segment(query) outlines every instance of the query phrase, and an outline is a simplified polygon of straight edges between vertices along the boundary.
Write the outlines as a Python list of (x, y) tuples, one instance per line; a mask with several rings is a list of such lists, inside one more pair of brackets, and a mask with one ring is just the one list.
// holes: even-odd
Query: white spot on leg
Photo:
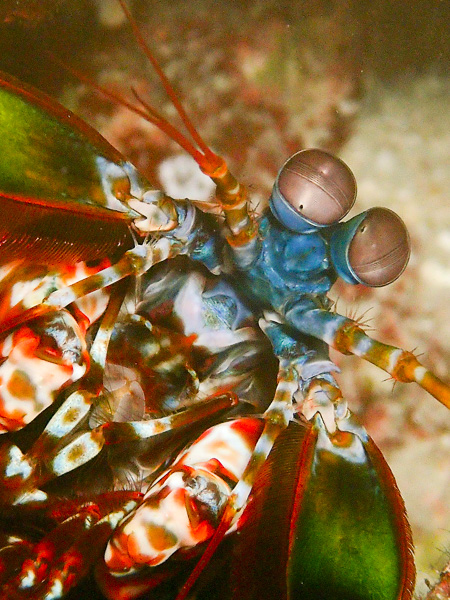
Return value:
[(30, 464), (26, 458), (22, 453), (18, 447), (14, 445), (11, 448), (9, 452), (9, 462), (5, 470), (5, 477), (12, 477), (18, 475), (22, 476), (23, 479), (27, 479), (31, 475), (32, 469)]
[(426, 368), (420, 365), (414, 369), (414, 378), (417, 383), (418, 383), (422, 382), (426, 375), (427, 375), (428, 371)]
[(391, 350), (389, 357), (389, 361), (387, 369), (387, 372), (390, 373), (394, 372), (396, 366), (404, 351), (400, 349), (396, 349), (392, 351)]

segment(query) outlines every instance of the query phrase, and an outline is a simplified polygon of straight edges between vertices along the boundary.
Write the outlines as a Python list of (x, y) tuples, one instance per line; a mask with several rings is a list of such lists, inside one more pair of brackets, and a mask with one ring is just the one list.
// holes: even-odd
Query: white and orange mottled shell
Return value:
[(220, 519), (221, 512), (227, 501), (234, 486), (242, 476), (263, 428), (263, 420), (256, 418), (245, 418), (219, 424), (208, 429), (187, 449), (182, 451), (173, 464), (147, 492), (141, 505), (117, 528), (109, 542), (105, 554), (105, 564), (112, 572), (125, 572), (145, 565), (154, 566), (163, 562), (179, 549), (189, 549), (211, 538)]
[(38, 332), (27, 326), (23, 326), (7, 337), (0, 346), (0, 355), (7, 359), (0, 365), (0, 421), (3, 432), (18, 429), (30, 422), (43, 410), (52, 403), (56, 395), (62, 387), (81, 378), (87, 370), (88, 356), (84, 337), (75, 319), (66, 311), (61, 311), (59, 316), (63, 318), (67, 329), (66, 338), (70, 336), (79, 342), (77, 352), (69, 353), (63, 348), (46, 347)]
[[(85, 338), (87, 327), (102, 315), (106, 307), (109, 296), (108, 292), (100, 290), (76, 301), (78, 312), (76, 319), (68, 310), (61, 310), (40, 322), (27, 323), (15, 330), (0, 343), (0, 356), (2, 360), (0, 368), (0, 432), (16, 430), (31, 422), (38, 414), (52, 403), (57, 393), (65, 386), (80, 379), (88, 369), (89, 359)], [(2, 266), (0, 279), (1, 291), (0, 314), (7, 320), (9, 311), (25, 310), (42, 302), (49, 293), (81, 280), (97, 272), (105, 264), (89, 267), (82, 262), (73, 266), (65, 265), (42, 275), (42, 268), (23, 268), (20, 262)]]
[[(94, 266), (88, 266), (82, 262), (72, 265), (65, 264), (53, 269), (44, 268), (39, 265), (30, 268), (22, 267), (22, 263), (18, 261), (4, 265), (0, 270), (1, 299), (0, 304), (0, 314), (3, 320), (7, 320), (9, 311), (13, 309), (16, 313), (18, 309), (25, 310), (42, 303), (48, 295), (56, 290), (62, 289), (99, 272), (108, 265), (109, 261), (105, 260)], [(96, 321), (105, 310), (109, 295), (107, 291), (102, 289), (77, 299), (76, 304), (79, 309), (86, 317), (90, 323)]]

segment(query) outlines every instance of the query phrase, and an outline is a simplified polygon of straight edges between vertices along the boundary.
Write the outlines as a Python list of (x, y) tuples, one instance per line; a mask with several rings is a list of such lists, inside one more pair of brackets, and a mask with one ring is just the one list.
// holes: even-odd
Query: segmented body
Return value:
[[(7, 595), (39, 593), (46, 597), (61, 579), (68, 585), (62, 564), (78, 544), (86, 544), (103, 522), (109, 536), (113, 526), (108, 522), (119, 523), (121, 510), (127, 512), (141, 503), (141, 494), (118, 492), (131, 484), (145, 487), (176, 455), (177, 450), (205, 426), (193, 420), (193, 426), (174, 436), (169, 429), (161, 441), (140, 439), (139, 424), (200, 403), (225, 391), (239, 393), (244, 413), (262, 412), (269, 402), (273, 388), (268, 372), (275, 372), (275, 365), (266, 339), (258, 329), (252, 314), (230, 285), (184, 263), (178, 266), (163, 267), (141, 281), (142, 295), (137, 298), (132, 294), (121, 317), (116, 322), (110, 345), (102, 389), (87, 422), (80, 423), (78, 434), (113, 423), (126, 425), (132, 420), (136, 425), (135, 439), (109, 445), (99, 477), (99, 464), (86, 465), (85, 471), (75, 475), (76, 487), (70, 473), (65, 477), (60, 476), (45, 494), (36, 493), (37, 508), (20, 510), (20, 499), (34, 493), (33, 485), (20, 468), (12, 473), (10, 463), (15, 447), (13, 433), (3, 435), (2, 453), (4, 468), (2, 507), (21, 521), (20, 536), (6, 538), (3, 548), (2, 577)], [(102, 291), (97, 301), (86, 296), (70, 313), (64, 309), (56, 312), (43, 323), (35, 322), (33, 336), (28, 326), (17, 329), (14, 336), (40, 348), (39, 354), (28, 361), (20, 361), (21, 372), (30, 382), (45, 372), (46, 382), (54, 382), (61, 369), (60, 354), (64, 352), (72, 359), (68, 366), (75, 370), (83, 353), (74, 351), (74, 347), (84, 348), (84, 371), (89, 367), (86, 337), (92, 339), (91, 328), (105, 307), (105, 296)], [(19, 394), (24, 418), (31, 421), (45, 408), (54, 413), (49, 400), (54, 400), (57, 407), (71, 392), (70, 378), (49, 393), (46, 406), (40, 407), (35, 400), (29, 414), (26, 396)], [(22, 449), (35, 458), (23, 465), (25, 470), (48, 469), (51, 460), (46, 447), (28, 450), (40, 432), (25, 428)], [(37, 526), (44, 524), (49, 532), (41, 539), (26, 536), (35, 521)], [(6, 394), (11, 381), (5, 378), (2, 383), (5, 407), (16, 406)], [(10, 365), (20, 345), (12, 346), (3, 365)], [(221, 464), (208, 450), (201, 450), (205, 462)], [(99, 555), (94, 551), (79, 572), (80, 577)], [(16, 421), (13, 426), (5, 417), (5, 424), (12, 433), (25, 423)], [(56, 477), (58, 467), (53, 463), (51, 478), (41, 478), (40, 485)], [(41, 552), (52, 553), (45, 559), (49, 565), (43, 570)], [(8, 485), (15, 475), (26, 479), (21, 483)], [(58, 456), (68, 442), (62, 437), (58, 445)], [(239, 459), (241, 466), (236, 475), (237, 480), (246, 461), (244, 456)], [(59, 324), (60, 337), (53, 335), (55, 322)], [(198, 517), (200, 525), (206, 523), (204, 511)], [(221, 441), (225, 450), (230, 442), (226, 437)], [(55, 340), (63, 341), (58, 355)], [(60, 499), (61, 495), (69, 498), (65, 506)], [(14, 283), (20, 287), (24, 280), (17, 278)], [(239, 455), (232, 447), (225, 452)], [(53, 289), (59, 287), (52, 275)], [(182, 518), (176, 530), (184, 528)], [(178, 543), (186, 545), (182, 535)], [(147, 495), (156, 493), (152, 486)], [(37, 385), (35, 396), (43, 387)], [(220, 513), (220, 504), (217, 508), (216, 519)], [(256, 430), (263, 428), (260, 420)], [(67, 343), (73, 337), (76, 343)]]
[[(63, 598), (95, 564), (99, 584), (108, 598), (133, 598), (175, 578), (175, 588), (160, 592), (164, 598), (187, 598), (202, 569), (213, 572), (220, 563), (215, 550), (229, 533), (239, 529), (227, 561), (245, 577), (268, 563), (250, 558), (262, 536), (261, 523), (267, 515), (283, 529), (270, 554), (280, 556), (279, 579), (265, 586), (264, 577), (250, 575), (249, 586), (230, 582), (218, 598), (271, 598), (278, 585), (282, 597), (303, 598), (329, 587), (337, 594), (363, 587), (363, 597), (410, 599), (414, 576), (410, 535), (403, 504), (389, 469), (364, 429), (351, 417), (336, 381), (327, 346), (358, 355), (378, 365), (399, 381), (416, 381), (447, 405), (450, 391), (411, 354), (370, 339), (356, 322), (332, 312), (327, 293), (338, 276), (354, 284), (385, 285), (401, 274), (409, 254), (408, 236), (399, 218), (389, 211), (374, 209), (341, 224), (356, 195), (353, 177), (339, 160), (318, 150), (296, 154), (283, 165), (273, 188), (270, 210), (257, 222), (249, 211), (247, 193), (187, 122), (199, 151), (150, 107), (149, 117), (188, 151), (217, 186), (217, 209), (226, 218), (208, 217), (188, 202), (176, 201), (148, 187), (133, 167), (85, 126), (44, 97), (5, 77), (1, 98), (4, 104), (33, 114), (32, 123), (52, 124), (53, 137), (45, 140), (42, 165), (23, 157), (27, 172), (44, 166), (59, 185), (54, 197), (50, 186), (36, 187), (18, 171), (5, 182), (4, 214), (20, 205), (25, 215), (16, 228), (4, 226), (4, 258), (24, 258), (34, 266), (33, 252), (55, 262), (49, 274), (38, 265), (22, 278), (21, 265), (8, 264), (2, 283), (6, 299), (2, 307), (4, 428), (0, 462), (3, 484), (0, 496), (5, 515), (2, 572), (7, 597)], [(177, 558), (197, 555), (201, 543), (209, 540), (205, 552), (185, 583), (178, 581)], [(67, 224), (65, 211), (76, 214), (74, 230), (57, 236), (44, 217), (35, 230), (30, 225), (36, 216), (50, 215), (50, 223)], [(47, 150), (72, 144), (76, 137), (76, 170)], [(381, 253), (361, 237), (367, 231), (377, 239), (380, 224), (390, 232)], [(266, 500), (277, 481), (283, 514), (271, 514)], [(332, 463), (353, 484), (329, 489)], [(85, 264), (72, 280), (73, 263), (80, 258), (94, 262), (104, 255), (110, 260), (92, 267)], [(276, 479), (277, 463), (290, 468), (287, 480)], [(7, 535), (11, 520), (21, 519), (18, 536)], [(13, 150), (18, 144), (14, 129), (5, 123)], [(383, 577), (367, 575), (368, 566), (383, 569)], [(42, 526), (34, 536), (31, 523), (37, 514)], [(347, 521), (350, 512), (357, 511), (360, 527)], [(90, 240), (83, 226), (92, 225), (96, 235)], [(78, 187), (57, 173), (79, 178)], [(160, 270), (154, 265), (166, 259), (169, 267)], [(44, 365), (46, 388), (38, 381)], [(186, 124), (184, 111), (171, 97)], [(127, 490), (141, 486), (146, 494)]]
[[(131, 570), (131, 582), (125, 578), (125, 587), (134, 589), (133, 596), (141, 590), (133, 574), (140, 566), (157, 565), (181, 547), (186, 551), (212, 536), (235, 484), (240, 480), (264, 426), (263, 418), (235, 421), (236, 433), (242, 428), (242, 440), (237, 444), (226, 432), (234, 430), (232, 425), (224, 424), (210, 430), (176, 459), (176, 451), (190, 439), (192, 443), (201, 426), (194, 414), (192, 432), (179, 434), (169, 429), (160, 446), (158, 439), (146, 441), (140, 425), (183, 407), (194, 406), (223, 391), (232, 391), (239, 395), (238, 414), (263, 413), (270, 403), (275, 383), (276, 366), (270, 346), (257, 325), (253, 313), (230, 284), (182, 261), (153, 271), (141, 278), (139, 298), (132, 293), (126, 309), (115, 323), (101, 390), (87, 422), (80, 422), (76, 434), (81, 437), (106, 427), (108, 445), (100, 478), (96, 461), (87, 462), (85, 472), (76, 476), (78, 492), (74, 496), (71, 469), (81, 464), (79, 460), (71, 468), (64, 446), (71, 448), (72, 438), (61, 438), (54, 451), (38, 438), (36, 448), (28, 451), (30, 469), (50, 469), (49, 478), (19, 484), (19, 489), (4, 490), (4, 507), (14, 499), (13, 514), (21, 513), (20, 504), (29, 493), (42, 503), (40, 519), (53, 527), (53, 532), (33, 544), (26, 535), (15, 541), (8, 555), (4, 576), (11, 594), (37, 592), (48, 598), (61, 596), (73, 584), (64, 563), (93, 537), (105, 541), (118, 524), (105, 556), (105, 564), (117, 580), (112, 584), (109, 573), (98, 576), (107, 597), (116, 597), (117, 581), (123, 589), (122, 578)], [(326, 384), (334, 368), (322, 347), (292, 338), (275, 323), (266, 323), (265, 330), (278, 354), (287, 366), (294, 356), (303, 374), (304, 387), (322, 375)], [(334, 411), (328, 397), (320, 399), (313, 390), (304, 408), (312, 415), (320, 404), (329, 424), (334, 423)], [(164, 465), (169, 467), (143, 496), (116, 492), (134, 480), (142, 487), (150, 484)], [(74, 313), (78, 321), (64, 309), (56, 312), (56, 316), (69, 315), (93, 339), (85, 315), (78, 306)], [(40, 549), (56, 543), (58, 548), (52, 551), (53, 567), (42, 571)], [(274, 401), (283, 405), (297, 388), (297, 384), (287, 386), (282, 382)], [(126, 527), (135, 531), (137, 555), (123, 550), (123, 543), (132, 545)], [(97, 551), (78, 568), (77, 579), (100, 557)], [(11, 554), (18, 564), (27, 550), (29, 556), (14, 577), (10, 569)], [(69, 507), (64, 510), (54, 498), (53, 493), (70, 496)], [(147, 537), (154, 539), (157, 530), (157, 551), (149, 549), (146, 557), (141, 547), (148, 547)], [(36, 517), (33, 510), (20, 515), (25, 524)], [(106, 502), (107, 509), (97, 508), (104, 493), (112, 495)], [(43, 499), (36, 490), (41, 484), (50, 490)], [(54, 502), (64, 516), (56, 518), (51, 514)], [(135, 424), (132, 432), (120, 428), (131, 421)], [(172, 518), (167, 521), (166, 502), (172, 507)], [(234, 460), (239, 465), (231, 469), (226, 460)], [(56, 370), (60, 365), (50, 360), (48, 366)], [(30, 375), (39, 365), (33, 363), (29, 365)], [(78, 339), (87, 346), (85, 335), (81, 334)], [(102, 527), (106, 533), (100, 537), (96, 529)], [(163, 552), (161, 539), (165, 539), (168, 547)], [(64, 398), (71, 392), (57, 389)], [(61, 467), (51, 458), (60, 459), (64, 459)], [(148, 504), (155, 517), (148, 516)], [(6, 468), (6, 481), (12, 477)]]

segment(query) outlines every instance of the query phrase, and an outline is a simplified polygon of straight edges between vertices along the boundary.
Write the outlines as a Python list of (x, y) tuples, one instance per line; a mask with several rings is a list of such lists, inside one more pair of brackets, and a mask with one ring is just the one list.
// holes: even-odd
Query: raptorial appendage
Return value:
[[(374, 287), (394, 282), (408, 263), (410, 243), (403, 221), (390, 210), (375, 207), (343, 223), (356, 198), (356, 182), (347, 164), (319, 149), (302, 150), (289, 158), (278, 173), (266, 211), (256, 220), (249, 207), (248, 192), (200, 137), (123, 3), (119, 0), (189, 134), (183, 135), (137, 93), (138, 107), (109, 92), (105, 93), (153, 123), (183, 147), (217, 186), (215, 213), (205, 214), (196, 202), (174, 200), (154, 188), (117, 151), (78, 118), (41, 93), (5, 75), (0, 81), (0, 126), (5, 153), (0, 172), (0, 336), (0, 526), (0, 583), (6, 600), (64, 598), (86, 577), (109, 599), (129, 600), (153, 593), (163, 600), (239, 600), (340, 598), (411, 600), (415, 581), (411, 536), (402, 500), (389, 467), (363, 427), (353, 417), (335, 377), (337, 368), (329, 359), (330, 346), (372, 362), (399, 381), (414, 381), (449, 407), (449, 388), (407, 352), (371, 339), (356, 322), (332, 312), (328, 293), (337, 278)], [(22, 142), (30, 137), (37, 145), (32, 153)]]

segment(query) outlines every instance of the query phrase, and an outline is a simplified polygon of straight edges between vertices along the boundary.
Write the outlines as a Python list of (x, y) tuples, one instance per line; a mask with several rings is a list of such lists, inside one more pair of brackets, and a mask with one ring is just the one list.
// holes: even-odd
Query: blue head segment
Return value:
[(351, 171), (343, 161), (319, 149), (308, 149), (297, 153), (288, 159), (279, 172), (273, 188), (270, 200), (270, 209), (279, 222), (289, 229), (298, 233), (306, 234), (337, 223), (346, 215), (353, 205), (356, 197), (356, 184), (355, 179)]
[(330, 252), (333, 265), (339, 276), (349, 283), (355, 284), (360, 283), (370, 287), (379, 287), (389, 284), (399, 277), (407, 265), (410, 254), (410, 241), (406, 226), (397, 214), (388, 209), (376, 207), (368, 210), (335, 227), (330, 239)]

